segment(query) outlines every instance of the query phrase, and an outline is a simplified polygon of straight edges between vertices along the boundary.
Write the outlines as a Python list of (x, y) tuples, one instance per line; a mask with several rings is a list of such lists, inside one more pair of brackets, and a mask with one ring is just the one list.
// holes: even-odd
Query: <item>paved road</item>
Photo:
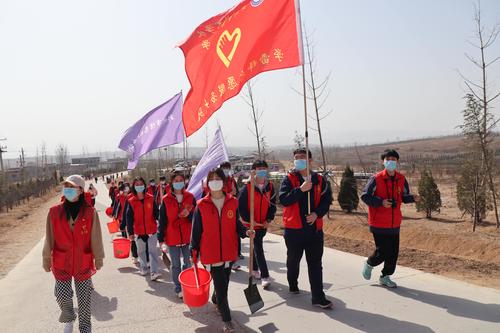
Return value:
[[(326, 294), (334, 301), (335, 310), (324, 311), (311, 307), (306, 266), (301, 267), (300, 288), (305, 291), (298, 295), (288, 295), (286, 282), (285, 255), (286, 251), (282, 237), (268, 234), (265, 243), (271, 274), (276, 280), (269, 291), (260, 290), (266, 306), (257, 313), (250, 316), (243, 293), (247, 279), (246, 271), (241, 271), (233, 274), (229, 294), (233, 317), (239, 332), (363, 332), (378, 333), (401, 332), (465, 332), (500, 333), (500, 291), (477, 286), (399, 266), (395, 278), (400, 288), (390, 290), (377, 286), (375, 279), (370, 282), (362, 279), (360, 271), (364, 258), (354, 255), (325, 248), (324, 261), (324, 277)], [(119, 260), (113, 258), (111, 240), (106, 231), (104, 209), (109, 203), (104, 186), (101, 182), (98, 186), (100, 193), (97, 202), (105, 238), (106, 259), (104, 268), (94, 276), (93, 321), (94, 332), (218, 332), (220, 327), (220, 320), (211, 305), (191, 311), (175, 297), (169, 273), (162, 267), (163, 278), (158, 282), (152, 282), (139, 275), (129, 259)], [(32, 250), (0, 283), (0, 332), (61, 332), (63, 327), (57, 322), (58, 311), (53, 294), (53, 277), (41, 269), (42, 239)], [(248, 250), (247, 242), (243, 242), (244, 253)]]

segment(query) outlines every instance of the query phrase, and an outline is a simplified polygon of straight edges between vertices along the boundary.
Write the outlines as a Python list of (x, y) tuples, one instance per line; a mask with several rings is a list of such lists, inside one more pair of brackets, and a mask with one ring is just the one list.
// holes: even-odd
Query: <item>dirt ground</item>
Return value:
[[(46, 218), (49, 208), (59, 200), (59, 192), (53, 191), (43, 197), (30, 200), (29, 202), (15, 208), (7, 213), (0, 213), (0, 247), (2, 255), (2, 259), (0, 262), (0, 278), (3, 278), (40, 240), (45, 235), (45, 228)], [(41, 267), (41, 257), (40, 259), (40, 269)]]

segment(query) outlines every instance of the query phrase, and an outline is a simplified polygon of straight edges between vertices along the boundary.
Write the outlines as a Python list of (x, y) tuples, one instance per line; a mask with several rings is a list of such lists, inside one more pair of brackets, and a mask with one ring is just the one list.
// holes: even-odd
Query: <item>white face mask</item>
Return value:
[(218, 191), (222, 190), (223, 186), (223, 181), (221, 180), (212, 180), (208, 182), (208, 185), (211, 191)]

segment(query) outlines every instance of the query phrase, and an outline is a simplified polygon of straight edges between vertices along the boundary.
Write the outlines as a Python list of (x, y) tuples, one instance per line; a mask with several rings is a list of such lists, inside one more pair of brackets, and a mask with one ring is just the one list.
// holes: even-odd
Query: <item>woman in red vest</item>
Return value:
[(79, 332), (91, 332), (91, 297), (93, 288), (91, 276), (103, 266), (104, 253), (101, 230), (98, 216), (94, 208), (85, 201), (84, 196), (85, 179), (78, 175), (71, 175), (63, 183), (63, 193), (64, 201), (50, 208), (47, 218), (45, 241), (42, 253), (44, 270), (48, 272), (52, 271), (55, 278), (55, 292), (56, 300), (61, 310), (59, 321), (65, 324), (64, 332), (72, 332), (76, 316), (73, 306), (73, 297), (72, 280), (74, 280), (78, 305)]
[[(262, 279), (262, 288), (268, 288), (271, 282), (263, 247), (263, 240), (269, 223), (274, 219), (276, 211), (276, 196), (272, 181), (268, 181), (268, 165), (266, 161), (262, 160), (258, 160), (253, 163), (251, 169), (256, 171), (256, 176), (254, 196), (254, 205), (255, 231), (253, 265), (253, 276), (257, 279)], [(243, 189), (239, 197), (239, 212), (242, 220), (245, 226), (249, 226), (250, 216), (250, 181)]]
[(210, 193), (199, 201), (194, 213), (191, 240), (191, 250), (199, 254), (200, 261), (211, 273), (214, 284), (214, 292), (212, 296), (212, 301), (217, 307), (224, 323), (224, 332), (232, 332), (233, 328), (227, 295), (231, 271), (231, 267), (238, 257), (238, 238), (243, 238), (247, 236), (254, 237), (240, 222), (238, 210), (238, 201), (231, 195), (223, 192), (223, 187), (225, 176), (221, 167), (209, 172), (207, 177)]
[(151, 271), (151, 280), (155, 282), (161, 275), (158, 269), (157, 236), (157, 221), (159, 213), (158, 205), (155, 203), (152, 195), (146, 193), (145, 180), (139, 177), (134, 179), (132, 186), (133, 195), (128, 201), (126, 216), (127, 229), (130, 239), (136, 241), (137, 249), (139, 257), (140, 273), (143, 276), (147, 275), (147, 257), (146, 252), (149, 252), (149, 260)]
[(158, 237), (162, 250), (166, 250), (165, 245), (167, 245), (170, 253), (172, 278), (175, 286), (175, 292), (179, 298), (183, 297), (180, 283), (178, 279), (181, 269), (180, 258), (182, 253), (183, 263), (182, 269), (190, 268), (190, 254), (189, 247), (191, 235), (191, 224), (192, 214), (196, 205), (196, 201), (193, 195), (184, 189), (185, 185), (185, 179), (182, 172), (177, 171), (171, 175), (170, 187), (172, 190), (166, 193), (163, 197), (160, 212)]

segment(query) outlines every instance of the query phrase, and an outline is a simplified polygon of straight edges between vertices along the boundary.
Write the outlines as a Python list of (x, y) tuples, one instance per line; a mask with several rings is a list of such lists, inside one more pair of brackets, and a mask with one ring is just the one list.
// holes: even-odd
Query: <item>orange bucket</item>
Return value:
[(197, 270), (198, 279), (199, 283), (199, 288), (196, 284), (195, 270), (193, 266), (181, 272), (179, 276), (179, 281), (182, 287), (183, 293), (183, 297), (184, 303), (190, 307), (199, 307), (203, 306), (208, 303), (209, 296), (210, 290), (210, 283), (212, 279), (210, 273), (206, 270), (204, 268), (198, 267)]
[(129, 239), (125, 238), (117, 238), (112, 241), (113, 242), (113, 246), (114, 256), (116, 258), (122, 259), (127, 258), (129, 257), (131, 245), (129, 244), (131, 243)]
[(110, 234), (116, 233), (120, 231), (119, 226), (119, 221), (115, 219), (111, 220), (113, 221), (107, 223), (108, 230)]

